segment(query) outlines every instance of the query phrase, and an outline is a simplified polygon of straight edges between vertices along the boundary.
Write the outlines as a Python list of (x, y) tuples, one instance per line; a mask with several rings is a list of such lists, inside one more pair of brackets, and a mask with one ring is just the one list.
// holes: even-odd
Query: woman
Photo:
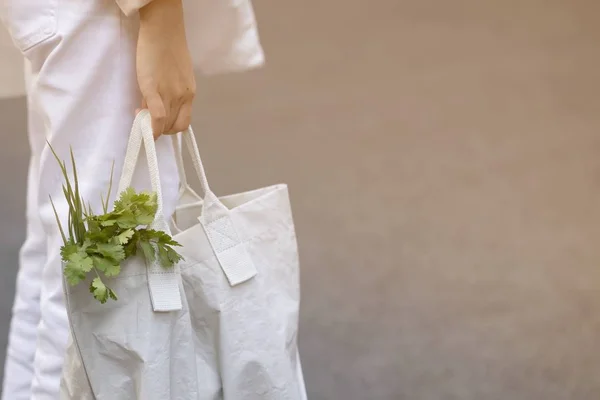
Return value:
[[(180, 0), (26, 0), (2, 0), (1, 15), (17, 47), (27, 59), (29, 137), (31, 154), (28, 183), (27, 216), (27, 239), (21, 250), (17, 289), (10, 332), (2, 395), (5, 400), (52, 400), (58, 398), (61, 371), (68, 334), (68, 325), (62, 290), (60, 254), (61, 239), (49, 200), (51, 195), (62, 219), (67, 215), (67, 205), (62, 199), (62, 176), (48, 144), (66, 159), (71, 147), (76, 157), (82, 194), (97, 209), (109, 182), (111, 164), (115, 162), (114, 176), (119, 177), (129, 133), (136, 109), (149, 108), (156, 136), (172, 134), (185, 129), (190, 123), (192, 103), (196, 89), (193, 72), (193, 60), (206, 74), (242, 70), (261, 65), (263, 60), (252, 10), (248, 1), (220, 0), (191, 0), (185, 6)], [(177, 172), (169, 140), (158, 138), (157, 145), (167, 215), (173, 210), (178, 188)], [(149, 187), (148, 178), (140, 173), (134, 184), (141, 189)], [(184, 28), (187, 19), (188, 33)]]

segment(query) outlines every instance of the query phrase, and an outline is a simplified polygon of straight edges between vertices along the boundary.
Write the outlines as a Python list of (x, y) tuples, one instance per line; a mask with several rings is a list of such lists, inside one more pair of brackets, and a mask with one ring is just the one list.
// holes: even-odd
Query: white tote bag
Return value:
[(181, 202), (170, 227), (163, 215), (161, 189), (155, 147), (148, 113), (144, 111), (135, 119), (118, 190), (125, 190), (130, 184), (144, 142), (153, 190), (157, 192), (159, 208), (152, 227), (170, 233), (183, 246), (177, 251), (185, 258), (173, 270), (166, 270), (158, 265), (146, 265), (142, 258), (135, 258), (124, 264), (120, 276), (107, 281), (120, 298), (101, 305), (93, 298), (84, 284), (72, 287), (64, 283), (72, 335), (67, 351), (61, 386), (61, 399), (94, 400), (305, 400), (306, 396), (297, 346), (299, 299), (298, 253), (286, 185), (279, 185), (218, 199), (209, 188), (192, 130), (180, 134), (189, 150), (203, 190), (203, 196), (198, 195), (188, 186), (181, 158), (181, 146), (176, 146), (182, 183)]

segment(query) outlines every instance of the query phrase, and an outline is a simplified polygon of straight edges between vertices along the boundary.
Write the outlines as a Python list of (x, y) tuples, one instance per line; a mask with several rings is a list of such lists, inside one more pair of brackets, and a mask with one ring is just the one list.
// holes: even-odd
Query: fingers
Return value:
[(179, 110), (177, 118), (171, 129), (171, 133), (174, 134), (185, 131), (188, 129), (191, 123), (192, 106), (192, 102), (187, 102), (182, 105)]
[(185, 87), (181, 87), (181, 90), (175, 92), (177, 101), (171, 103), (171, 112), (169, 116), (169, 122), (163, 134), (175, 134), (187, 130), (191, 123), (192, 105), (195, 95), (195, 81), (193, 84)]
[[(153, 133), (156, 139), (162, 135), (176, 134), (183, 131), (187, 130), (191, 123), (192, 105), (195, 93), (195, 90), (188, 90), (180, 96), (177, 96), (175, 101), (167, 102), (169, 100), (157, 93), (145, 96), (142, 103), (142, 108), (148, 108), (151, 116)], [(140, 111), (141, 109), (137, 109), (136, 113)]]
[[(176, 107), (171, 109), (169, 115), (165, 118), (161, 112), (165, 106), (160, 107), (157, 103), (153, 108), (148, 107), (152, 120), (152, 126), (154, 138), (156, 139), (162, 135), (170, 135), (179, 133), (187, 130), (191, 124), (192, 103), (188, 102), (183, 104), (178, 108)], [(136, 108), (136, 114), (140, 112), (143, 108)]]
[(146, 104), (151, 116), (153, 134), (156, 139), (165, 131), (165, 127), (167, 123), (167, 111), (162, 99), (158, 93), (154, 93), (145, 97), (144, 101)]
[(167, 123), (164, 130), (163, 134), (171, 134), (178, 133), (173, 131), (175, 123), (178, 117), (179, 111), (183, 103), (183, 99), (179, 98), (171, 102), (169, 109), (169, 114), (167, 119)]

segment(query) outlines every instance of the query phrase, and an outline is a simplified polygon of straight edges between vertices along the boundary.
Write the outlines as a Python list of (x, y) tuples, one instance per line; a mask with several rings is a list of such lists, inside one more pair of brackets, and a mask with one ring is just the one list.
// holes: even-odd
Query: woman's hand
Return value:
[(153, 0), (147, 5), (140, 9), (140, 26), (137, 50), (137, 70), (138, 82), (143, 98), (142, 108), (148, 108), (152, 118), (152, 125), (155, 137), (165, 134), (175, 134), (185, 130), (189, 127), (191, 120), (192, 104), (195, 94), (196, 87), (192, 62), (185, 35), (182, 0)]

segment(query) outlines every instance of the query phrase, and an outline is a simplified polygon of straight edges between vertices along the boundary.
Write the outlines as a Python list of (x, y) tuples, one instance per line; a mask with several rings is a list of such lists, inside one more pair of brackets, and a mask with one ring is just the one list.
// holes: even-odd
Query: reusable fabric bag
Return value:
[(177, 251), (185, 258), (174, 269), (166, 270), (157, 264), (147, 265), (140, 256), (123, 264), (121, 275), (106, 282), (119, 296), (119, 300), (101, 304), (92, 297), (84, 283), (73, 288), (64, 282), (68, 313), (72, 331), (61, 383), (61, 400), (213, 400), (305, 400), (306, 396), (297, 345), (299, 298), (298, 253), (287, 189), (283, 184), (218, 199), (210, 190), (192, 130), (180, 134), (189, 151), (203, 191), (203, 196), (197, 195), (187, 183), (179, 144), (175, 145), (181, 180), (181, 200), (170, 227), (162, 212), (162, 197), (156, 153), (148, 111), (142, 111), (134, 122), (119, 187), (119, 193), (130, 185), (142, 144), (145, 148), (152, 187), (158, 198), (158, 211), (151, 227), (170, 233), (183, 246)]

